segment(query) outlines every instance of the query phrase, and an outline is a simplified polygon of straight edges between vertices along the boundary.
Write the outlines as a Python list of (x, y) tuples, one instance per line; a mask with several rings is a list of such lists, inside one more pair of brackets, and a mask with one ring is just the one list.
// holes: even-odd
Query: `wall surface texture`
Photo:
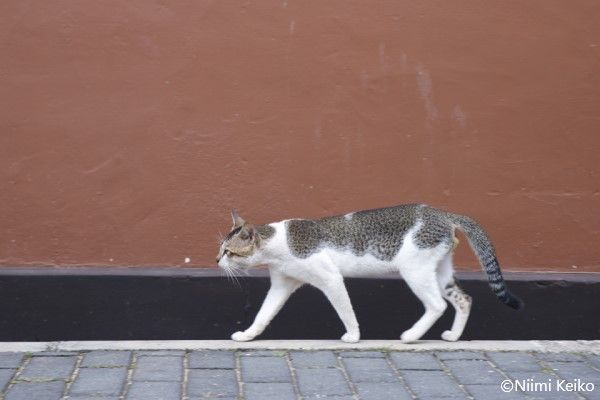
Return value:
[[(422, 202), (478, 218), (490, 232), (506, 270), (600, 271), (600, 4), (597, 0), (465, 1), (184, 1), (45, 1), (3, 0), (0, 4), (0, 265), (120, 265), (213, 266), (219, 232), (226, 233), (230, 225), (229, 207), (237, 207), (249, 222), (262, 223), (292, 217), (314, 217), (408, 202)], [(474, 269), (475, 258), (462, 245), (457, 264)]]

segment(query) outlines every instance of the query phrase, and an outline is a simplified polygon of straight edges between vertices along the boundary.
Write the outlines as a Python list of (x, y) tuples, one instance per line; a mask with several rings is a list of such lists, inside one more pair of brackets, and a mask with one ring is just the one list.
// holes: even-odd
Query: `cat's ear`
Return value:
[(249, 241), (254, 243), (255, 245), (260, 246), (261, 242), (261, 239), (259, 234), (257, 230), (254, 225), (247, 225), (246, 228), (248, 235), (248, 237)]
[(245, 222), (240, 216), (237, 211), (238, 210), (232, 209), (231, 211), (231, 215), (233, 223), (233, 228), (237, 228), (242, 226), (246, 223)]
[(253, 225), (249, 224), (248, 224), (246, 228), (249, 240), (253, 240), (257, 237), (257, 233), (256, 229)]

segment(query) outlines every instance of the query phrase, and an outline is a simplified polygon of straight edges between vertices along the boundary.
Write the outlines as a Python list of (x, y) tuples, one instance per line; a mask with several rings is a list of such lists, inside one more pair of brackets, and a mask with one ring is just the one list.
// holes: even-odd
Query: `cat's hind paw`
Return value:
[(460, 336), (450, 330), (447, 330), (442, 333), (441, 338), (446, 341), (454, 342), (458, 340)]
[(360, 334), (358, 333), (345, 333), (341, 338), (342, 341), (348, 343), (355, 343), (359, 342), (360, 338)]
[(231, 339), (235, 341), (242, 342), (250, 341), (254, 339), (255, 336), (250, 335), (242, 331), (238, 331), (231, 335)]

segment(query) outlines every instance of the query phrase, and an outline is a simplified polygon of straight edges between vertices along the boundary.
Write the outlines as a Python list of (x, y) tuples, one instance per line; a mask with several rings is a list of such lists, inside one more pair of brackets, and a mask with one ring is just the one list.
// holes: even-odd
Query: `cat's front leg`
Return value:
[(295, 279), (286, 276), (271, 269), (271, 286), (263, 303), (254, 321), (250, 327), (244, 331), (239, 331), (232, 334), (231, 339), (237, 341), (250, 341), (262, 333), (290, 296), (302, 283)]

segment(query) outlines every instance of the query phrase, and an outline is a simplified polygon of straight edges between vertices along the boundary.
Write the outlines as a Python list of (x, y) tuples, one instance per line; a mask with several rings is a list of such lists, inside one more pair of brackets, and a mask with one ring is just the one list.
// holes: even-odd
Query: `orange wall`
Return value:
[[(551, 1), (302, 1), (103, 1), (99, 2), (3, 0), (0, 6), (0, 264), (181, 265), (188, 256), (192, 265), (213, 266), (218, 234), (229, 230), (228, 208), (236, 206), (247, 219), (259, 223), (294, 217), (312, 217), (408, 202), (423, 202), (476, 217), (489, 229), (506, 269), (600, 271), (600, 160), (600, 4), (597, 0)], [(460, 265), (476, 265), (464, 246), (459, 256)]]

